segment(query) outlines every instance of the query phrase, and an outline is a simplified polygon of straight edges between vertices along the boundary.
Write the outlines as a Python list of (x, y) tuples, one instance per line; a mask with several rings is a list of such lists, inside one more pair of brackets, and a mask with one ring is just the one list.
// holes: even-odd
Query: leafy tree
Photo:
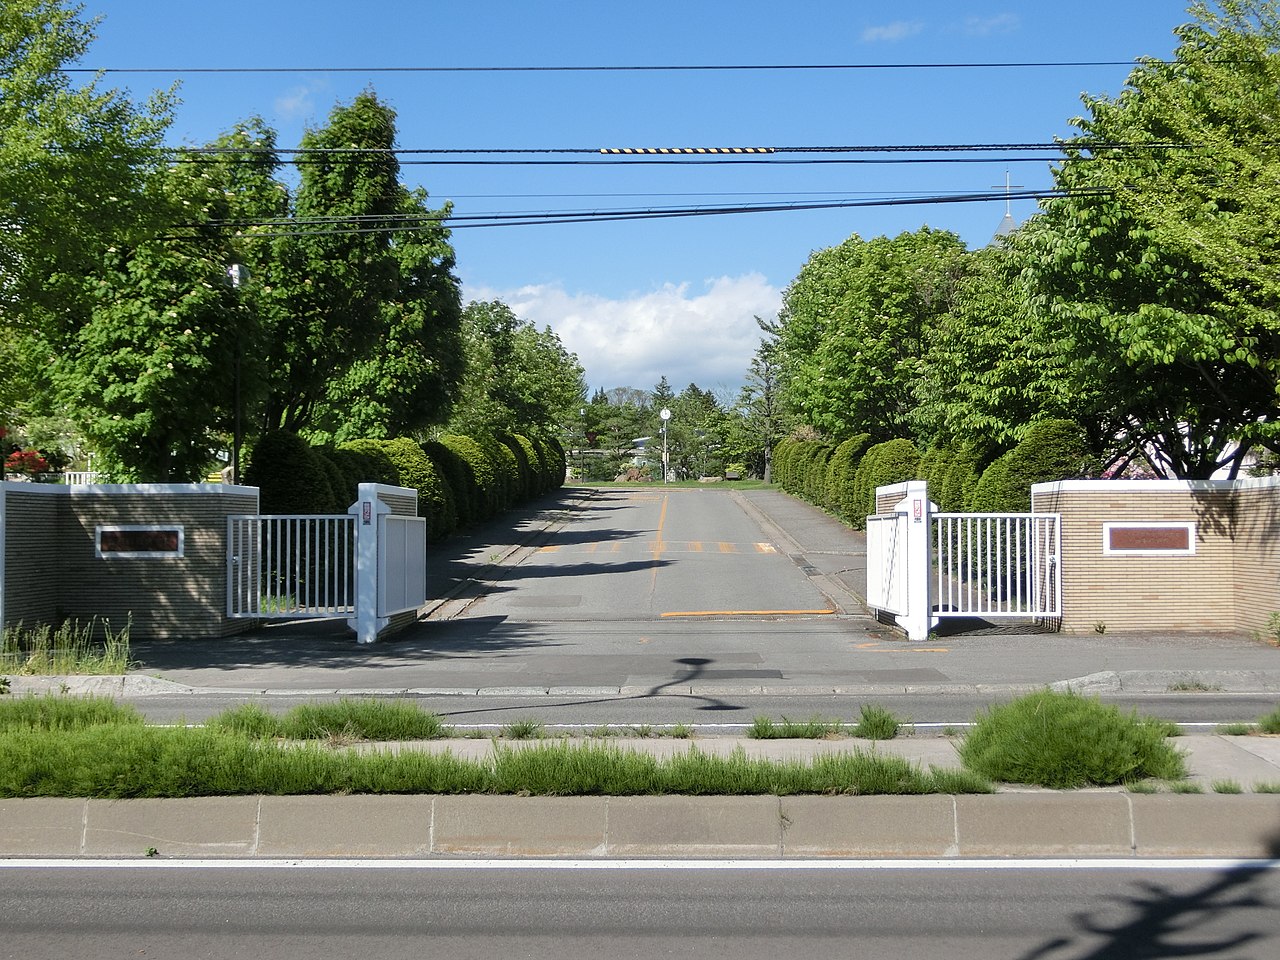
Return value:
[(789, 403), (814, 426), (839, 439), (866, 431), (879, 441), (907, 434), (915, 404), (914, 387), (933, 327), (953, 305), (957, 283), (969, 268), (965, 248), (954, 234), (925, 227), (915, 233), (864, 241), (855, 235), (840, 245), (815, 253), (786, 291), (779, 319), (779, 340)]
[(566, 351), (555, 333), (548, 328), (540, 331), (529, 322), (520, 320), (505, 303), (496, 301), (469, 303), (463, 313), (462, 339), (465, 345), (466, 368), (461, 395), (449, 424), (454, 432), (478, 435), (505, 431), (554, 433), (566, 424), (576, 422), (587, 397), (584, 372), (575, 355)]
[[(299, 184), (291, 209), (302, 225), (297, 234), (275, 238), (270, 286), (261, 299), (272, 375), (264, 409), (264, 425), (303, 430), (316, 439), (380, 436), (418, 429), (444, 420), (461, 370), (455, 336), (461, 315), (452, 252), (438, 214), (425, 208), (426, 195), (403, 188), (395, 155), (395, 113), (370, 91), (333, 110), (325, 127), (305, 133), (298, 165)], [(406, 214), (418, 219), (412, 232), (391, 232)]]
[(81, 8), (58, 0), (7, 0), (0, 8), (0, 323), (40, 328), (48, 321), (74, 325), (77, 315), (67, 316), (69, 304), (81, 300), (81, 276), (95, 269), (104, 251), (124, 237), (146, 232), (154, 218), (145, 187), (149, 175), (162, 166), (158, 149), (171, 118), (172, 96), (158, 93), (139, 108), (121, 91), (101, 88), (97, 81), (73, 87), (65, 67), (83, 56), (94, 38), (94, 22), (81, 19)]
[(767, 323), (756, 317), (757, 323), (765, 335), (753, 356), (745, 384), (739, 394), (728, 424), (726, 443), (729, 460), (743, 462), (751, 473), (762, 478), (767, 483), (773, 482), (773, 451), (779, 439), (789, 432), (794, 420), (784, 409), (776, 324)]
[(1089, 115), (1076, 121), (1082, 133), (1067, 143), (1068, 160), (1057, 174), (1058, 186), (1071, 192), (1046, 204), (1044, 216), (1031, 228), (1024, 278), (1046, 325), (1044, 336), (1070, 345), (1072, 383), (1094, 385), (1095, 416), (1113, 421), (1112, 450), (1117, 457), (1146, 456), (1160, 475), (1207, 477), (1223, 465), (1235, 471), (1252, 444), (1280, 450), (1280, 253), (1276, 241), (1280, 219), (1280, 147), (1274, 135), (1275, 89), (1280, 80), (1280, 18), (1273, 0), (1222, 0), (1217, 13), (1201, 2), (1191, 6), (1194, 21), (1178, 29), (1180, 43), (1171, 61), (1143, 60), (1117, 98), (1086, 98)]

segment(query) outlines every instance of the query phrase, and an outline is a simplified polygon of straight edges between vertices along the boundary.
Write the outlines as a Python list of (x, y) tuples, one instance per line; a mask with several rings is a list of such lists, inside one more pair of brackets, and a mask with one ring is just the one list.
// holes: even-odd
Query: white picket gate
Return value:
[(395, 514), (378, 492), (416, 501), (416, 490), (372, 484), (360, 484), (360, 498), (345, 515), (235, 515), (227, 519), (227, 616), (234, 618), (273, 619), (347, 619), (361, 643), (372, 643), (394, 615), (419, 608), (426, 599), (426, 519)]
[(941, 619), (961, 617), (1047, 619), (1061, 616), (1061, 519), (1059, 514), (976, 514), (934, 513), (925, 481), (914, 481), (877, 489), (877, 497), (894, 498), (892, 511), (867, 518), (867, 605), (874, 610), (893, 616), (913, 640), (923, 640)]

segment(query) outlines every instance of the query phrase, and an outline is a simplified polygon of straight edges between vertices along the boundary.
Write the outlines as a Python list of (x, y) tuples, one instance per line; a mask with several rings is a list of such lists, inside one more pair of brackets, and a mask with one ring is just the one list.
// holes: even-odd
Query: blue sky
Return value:
[[(305, 127), (322, 125), (331, 107), (370, 87), (398, 111), (399, 145), (404, 148), (556, 148), (914, 144), (1041, 142), (1069, 134), (1083, 92), (1114, 95), (1123, 88), (1127, 65), (1018, 69), (713, 72), (368, 73), (370, 67), (578, 66), (1120, 61), (1171, 55), (1176, 26), (1189, 20), (1184, 0), (1033, 0), (919, 0), (898, 4), (826, 0), (688, 0), (639, 3), (398, 0), (221, 0), (217, 4), (150, 0), (85, 0), (85, 15), (103, 17), (83, 66), (99, 68), (308, 68), (300, 73), (111, 73), (104, 83), (129, 89), (136, 99), (178, 80), (181, 103), (170, 136), (173, 144), (203, 144), (248, 116), (259, 115), (278, 131), (280, 146), (296, 146)], [(783, 291), (812, 252), (858, 234), (866, 238), (929, 226), (954, 231), (972, 247), (987, 243), (1004, 213), (1003, 202), (722, 216), (639, 222), (455, 230), (453, 237), (465, 299), (501, 298), (539, 326), (550, 325), (583, 362), (591, 387), (652, 386), (663, 374), (675, 385), (736, 390), (758, 341), (753, 316), (776, 315)], [(499, 211), (611, 209), (981, 192), (1006, 182), (1039, 189), (1051, 185), (1047, 162), (1012, 163), (1002, 154), (980, 163), (648, 166), (404, 166), (403, 177), (464, 214)], [(1035, 210), (1032, 201), (1018, 201), (1012, 211), (1019, 221)]]

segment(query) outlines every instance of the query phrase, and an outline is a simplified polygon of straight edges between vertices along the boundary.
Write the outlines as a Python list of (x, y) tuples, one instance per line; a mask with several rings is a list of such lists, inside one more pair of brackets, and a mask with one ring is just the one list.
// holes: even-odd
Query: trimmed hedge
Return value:
[(259, 439), (245, 472), (245, 482), (259, 487), (262, 512), (297, 514), (343, 513), (357, 497), (358, 483), (373, 482), (417, 489), (420, 515), (427, 519), (429, 536), (436, 540), (464, 527), (486, 520), (515, 505), (561, 487), (565, 477), (564, 449), (553, 440), (512, 435), (478, 438), (453, 435), (421, 445), (408, 438), (348, 441), (335, 448), (314, 447), (293, 433), (273, 430)]

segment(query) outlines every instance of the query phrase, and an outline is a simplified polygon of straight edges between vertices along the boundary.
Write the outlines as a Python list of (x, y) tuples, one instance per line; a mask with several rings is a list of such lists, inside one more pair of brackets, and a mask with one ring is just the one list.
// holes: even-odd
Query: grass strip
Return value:
[(101, 623), (101, 641), (95, 639), (99, 632), (99, 623), (96, 618), (83, 625), (78, 621), (66, 621), (55, 630), (48, 625), (27, 629), (20, 624), (0, 630), (0, 671), (18, 675), (123, 675), (131, 667), (129, 635), (131, 624), (127, 622), (120, 630), (114, 632), (106, 618)]
[(903, 758), (852, 751), (804, 762), (779, 762), (749, 758), (741, 752), (726, 758), (705, 754), (695, 749), (668, 759), (594, 743), (537, 743), (499, 748), (491, 761), (465, 760), (448, 753), (333, 750), (314, 742), (283, 744), (217, 728), (152, 728), (129, 723), (72, 730), (16, 729), (0, 739), (0, 797), (162, 798), (243, 795), (474, 793), (556, 796), (684, 794), (688, 795), (829, 794), (833, 795), (983, 793), (993, 790), (987, 781), (966, 771), (921, 769)]
[(450, 734), (439, 715), (425, 711), (411, 701), (370, 698), (345, 698), (335, 702), (321, 702), (298, 705), (282, 715), (274, 715), (255, 703), (248, 703), (224, 712), (207, 722), (206, 726), (259, 739), (400, 741), (437, 739)]

